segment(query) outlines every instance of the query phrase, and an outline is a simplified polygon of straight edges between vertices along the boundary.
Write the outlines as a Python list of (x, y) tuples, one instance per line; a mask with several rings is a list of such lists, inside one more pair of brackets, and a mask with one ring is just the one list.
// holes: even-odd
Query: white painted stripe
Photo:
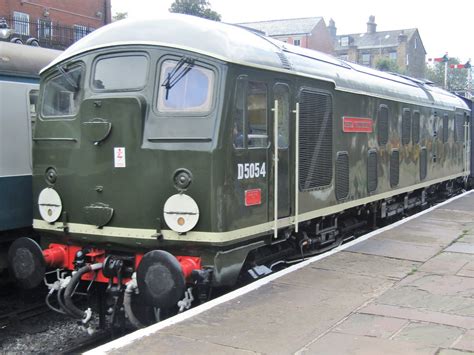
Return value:
[(369, 239), (381, 233), (394, 228), (430, 212), (449, 203), (473, 192), (473, 190), (461, 194), (419, 213), (369, 233), (350, 242), (340, 246), (324, 254), (313, 257), (261, 279), (206, 303), (146, 328), (138, 330), (125, 336), (86, 352), (85, 355), (92, 355), (105, 354), (110, 351), (122, 348), (142, 338), (150, 335), (170, 326), (191, 318), (224, 303), (232, 300), (246, 294), (290, 273), (305, 267), (315, 262), (337, 253)]

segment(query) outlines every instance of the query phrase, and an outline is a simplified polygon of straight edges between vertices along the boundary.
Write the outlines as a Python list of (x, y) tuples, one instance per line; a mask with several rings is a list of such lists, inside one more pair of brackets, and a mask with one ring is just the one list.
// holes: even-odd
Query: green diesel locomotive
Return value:
[(40, 284), (47, 270), (61, 269), (48, 297), (57, 292), (60, 310), (87, 321), (91, 313), (75, 306), (72, 298), (80, 280), (104, 284), (119, 310), (122, 296), (127, 316), (138, 327), (140, 323), (131, 301), (163, 310), (188, 308), (193, 298), (205, 299), (212, 288), (232, 285), (270, 273), (280, 265), (322, 252), (388, 219), (426, 205), (440, 194), (449, 194), (461, 189), (470, 171), (467, 144), (470, 112), (465, 103), (454, 95), (420, 81), (378, 71), (264, 37), (245, 28), (182, 15), (171, 15), (147, 20), (123, 20), (101, 28), (73, 45), (42, 72), (39, 106), (33, 149), (34, 227), (42, 236), (42, 247), (24, 237), (10, 249), (10, 261), (17, 279), (25, 288)]

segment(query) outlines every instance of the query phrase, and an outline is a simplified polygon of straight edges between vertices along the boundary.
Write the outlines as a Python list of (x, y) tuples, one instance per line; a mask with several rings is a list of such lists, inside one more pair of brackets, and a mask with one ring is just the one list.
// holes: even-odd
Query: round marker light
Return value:
[(53, 184), (56, 182), (57, 178), (57, 173), (55, 168), (51, 167), (47, 169), (45, 173), (45, 178), (48, 184)]
[(179, 217), (177, 221), (178, 225), (183, 226), (185, 223), (185, 219), (183, 217)]
[(173, 174), (173, 180), (175, 188), (179, 190), (180, 191), (186, 190), (188, 188), (192, 181), (192, 174), (189, 170), (182, 168), (181, 169), (177, 169)]

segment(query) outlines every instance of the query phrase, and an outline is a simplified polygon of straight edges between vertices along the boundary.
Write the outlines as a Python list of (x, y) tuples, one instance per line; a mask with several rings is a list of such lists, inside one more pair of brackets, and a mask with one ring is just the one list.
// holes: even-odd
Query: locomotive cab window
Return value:
[[(92, 82), (92, 87), (96, 90), (136, 90), (144, 87), (147, 79), (148, 69), (148, 58), (143, 55), (134, 54), (135, 55), (107, 57), (99, 58), (95, 64)], [(133, 67), (133, 71), (129, 70)], [(120, 72), (120, 76), (116, 74)]]
[(83, 89), (84, 66), (76, 66), (69, 68), (64, 66), (59, 68), (59, 73), (47, 80), (44, 86), (44, 89), (42, 105), (42, 116), (45, 118), (54, 118), (68, 116), (73, 116), (77, 113), (82, 95)]
[(234, 118), (233, 139), (235, 148), (266, 148), (268, 145), (267, 122), (267, 88), (265, 84), (261, 82), (251, 81), (247, 81), (246, 77), (242, 77), (237, 80)]
[(169, 112), (177, 113), (181, 112), (190, 113), (204, 113), (209, 112), (212, 107), (215, 76), (213, 71), (198, 65), (191, 59), (184, 57), (179, 60), (166, 60), (162, 63), (159, 82), (158, 109), (161, 112)]

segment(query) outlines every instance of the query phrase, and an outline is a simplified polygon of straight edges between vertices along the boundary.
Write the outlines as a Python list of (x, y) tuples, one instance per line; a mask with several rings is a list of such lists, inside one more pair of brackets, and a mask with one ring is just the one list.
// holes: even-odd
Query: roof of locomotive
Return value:
[(61, 53), (60, 51), (38, 47), (34, 47), (30, 46), (6, 42), (0, 42), (0, 74), (19, 77), (38, 78), (40, 70), (48, 64)]
[(265, 68), (272, 70), (282, 70), (313, 77), (334, 83), (336, 90), (358, 93), (365, 93), (384, 98), (444, 107), (449, 108), (459, 107), (466, 109), (465, 103), (454, 95), (406, 78), (382, 72), (355, 64), (342, 61), (329, 55), (312, 50), (294, 46), (263, 36), (238, 26), (180, 14), (166, 14), (158, 17), (136, 20), (130, 19), (122, 20), (100, 28), (75, 43), (43, 70), (77, 55), (100, 48), (128, 45), (151, 45), (178, 48), (202, 54), (228, 62)]

